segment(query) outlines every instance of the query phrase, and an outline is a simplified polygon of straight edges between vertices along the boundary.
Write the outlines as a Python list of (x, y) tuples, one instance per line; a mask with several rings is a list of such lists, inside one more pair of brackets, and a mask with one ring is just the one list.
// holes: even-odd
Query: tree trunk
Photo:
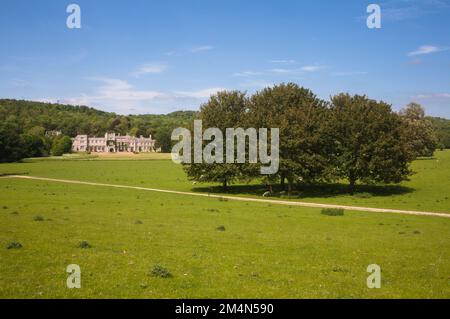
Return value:
[(291, 196), (292, 195), (293, 185), (293, 180), (290, 178), (288, 178), (288, 196)]
[(284, 174), (281, 174), (280, 179), (280, 186), (282, 191), (285, 191), (285, 180), (286, 178)]
[(349, 178), (349, 191), (351, 195), (354, 195), (355, 189), (356, 180), (352, 174)]
[(225, 178), (223, 181), (223, 186), (222, 184), (224, 191), (227, 191), (228, 187), (227, 186), (227, 181)]

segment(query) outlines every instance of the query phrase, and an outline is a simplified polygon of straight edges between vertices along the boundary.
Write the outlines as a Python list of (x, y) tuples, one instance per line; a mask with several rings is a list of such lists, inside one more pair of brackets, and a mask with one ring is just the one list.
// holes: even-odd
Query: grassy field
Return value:
[[(95, 155), (70, 156), (63, 159), (49, 159), (31, 160), (24, 163), (4, 164), (0, 165), (0, 174), (28, 174), (32, 176), (48, 177), (137, 186), (149, 187), (183, 191), (193, 191), (222, 193), (222, 189), (216, 185), (200, 184), (195, 185), (187, 179), (180, 165), (175, 164), (169, 160), (160, 160), (171, 155), (154, 153), (148, 154), (134, 155), (130, 157), (117, 156), (107, 157), (99, 157)], [(303, 201), (347, 205), (439, 212), (450, 212), (450, 150), (436, 152), (435, 158), (418, 160), (411, 166), (416, 173), (410, 180), (397, 186), (359, 186), (357, 195), (349, 196), (347, 185), (341, 184), (330, 185), (303, 190), (299, 200)], [(228, 194), (240, 196), (260, 197), (268, 189), (263, 185), (255, 183), (251, 185), (235, 185), (231, 187)]]
[[(345, 212), (344, 216), (324, 216), (319, 209), (248, 203), (113, 188), (0, 178), (0, 297), (51, 298), (125, 297), (150, 298), (398, 298), (450, 298), (450, 219), (445, 218), (357, 212)], [(189, 191), (220, 190), (188, 182), (180, 167), (167, 160), (145, 158), (134, 160), (111, 158), (73, 157), (64, 159), (34, 160), (25, 163), (0, 165), (0, 174), (25, 173), (29, 175)], [(450, 212), (450, 151), (437, 152), (435, 159), (415, 161), (413, 167), (417, 174), (399, 187), (385, 188), (381, 187), (361, 188), (359, 196), (346, 195), (341, 184), (303, 192), (301, 200), (364, 206)], [(66, 267), (69, 263), (81, 266), (82, 289), (66, 288)], [(376, 263), (382, 268), (382, 289), (367, 289), (367, 265)], [(241, 196), (260, 196), (265, 189), (258, 186), (237, 185), (230, 191)], [(167, 268), (172, 276), (167, 279), (148, 275), (156, 264)], [(11, 242), (21, 242), (21, 249), (6, 249)], [(85, 249), (77, 247), (81, 241), (86, 241), (93, 247)]]

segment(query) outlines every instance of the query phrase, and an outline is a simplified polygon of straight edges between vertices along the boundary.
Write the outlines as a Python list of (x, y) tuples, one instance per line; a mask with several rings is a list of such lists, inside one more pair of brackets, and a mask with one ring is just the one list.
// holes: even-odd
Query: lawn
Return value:
[[(216, 185), (200, 184), (195, 185), (187, 179), (180, 165), (175, 164), (169, 160), (160, 160), (159, 157), (167, 158), (167, 154), (146, 154), (120, 160), (116, 157), (111, 158), (105, 157), (84, 158), (80, 159), (68, 157), (63, 160), (51, 159), (32, 160), (25, 163), (5, 164), (0, 165), (0, 174), (27, 174), (35, 176), (77, 180), (158, 188), (185, 191), (213, 192), (222, 193), (222, 189)], [(350, 197), (346, 184), (325, 185), (320, 187), (302, 189), (299, 200), (310, 202), (399, 209), (450, 213), (450, 150), (436, 152), (435, 158), (418, 160), (413, 163), (412, 168), (415, 173), (410, 180), (399, 185), (381, 186), (359, 186), (357, 195)], [(251, 185), (243, 184), (234, 185), (230, 188), (229, 193), (239, 196), (261, 197), (267, 190), (265, 186), (255, 182)]]
[[(345, 211), (344, 216), (324, 216), (319, 209), (239, 202), (133, 190), (28, 180), (0, 179), (0, 297), (49, 298), (129, 297), (146, 298), (372, 298), (450, 298), (450, 219), (445, 218)], [(182, 190), (191, 190), (199, 186), (187, 181), (180, 167), (167, 160), (110, 160), (94, 158), (81, 160), (72, 159), (37, 161), (25, 163), (0, 165), (0, 173), (26, 173), (30, 175)], [(316, 190), (301, 200), (395, 208), (402, 208), (449, 212), (450, 151), (436, 153), (436, 159), (416, 161), (413, 167), (418, 173), (396, 191), (373, 187), (371, 195), (352, 197), (338, 192), (340, 185), (328, 187), (334, 191), (327, 194)], [(66, 267), (69, 263), (81, 266), (82, 289), (66, 288)], [(382, 268), (382, 289), (367, 289), (367, 265), (376, 263)], [(148, 274), (156, 264), (171, 272), (170, 278), (153, 277)], [(259, 187), (239, 186), (231, 192), (248, 191), (241, 196), (258, 196)], [(19, 242), (23, 247), (19, 249), (5, 249), (12, 242)], [(86, 241), (93, 247), (85, 249), (77, 247), (81, 241)]]

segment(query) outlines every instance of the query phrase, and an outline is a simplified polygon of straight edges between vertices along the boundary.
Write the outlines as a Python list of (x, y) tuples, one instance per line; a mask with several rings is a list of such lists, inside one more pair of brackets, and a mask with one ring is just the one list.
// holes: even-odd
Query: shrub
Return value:
[(321, 214), (329, 216), (343, 216), (344, 214), (344, 209), (328, 208), (324, 208), (323, 210), (322, 208)]
[(40, 222), (45, 220), (44, 217), (43, 217), (39, 215), (35, 216), (33, 220), (35, 221), (39, 221)]
[(152, 269), (149, 274), (150, 276), (154, 277), (167, 278), (172, 277), (172, 275), (168, 269), (160, 265), (154, 265)]
[(136, 224), (142, 224), (144, 223), (140, 220), (136, 220), (135, 223)]
[(5, 247), (9, 250), (12, 249), (19, 249), (23, 247), (21, 243), (17, 242), (12, 242), (10, 243)]
[(79, 241), (78, 247), (83, 249), (87, 249), (92, 247), (89, 243), (89, 242), (84, 240), (80, 242)]
[(225, 231), (226, 230), (225, 226), (221, 225), (222, 226), (219, 226), (215, 229), (218, 231)]

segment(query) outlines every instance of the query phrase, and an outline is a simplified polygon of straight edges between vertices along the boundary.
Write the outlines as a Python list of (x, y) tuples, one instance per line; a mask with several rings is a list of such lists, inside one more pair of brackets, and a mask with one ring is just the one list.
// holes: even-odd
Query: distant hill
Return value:
[(130, 115), (128, 116), (118, 115), (114, 113), (101, 111), (87, 106), (77, 106), (57, 104), (20, 100), (4, 99), (0, 99), (0, 118), (4, 121), (8, 121), (13, 122), (19, 126), (24, 133), (30, 130), (42, 129), (46, 131), (59, 130), (65, 135), (73, 137), (78, 134), (101, 135), (108, 131), (112, 131), (122, 134), (131, 133), (137, 135), (154, 135), (159, 129), (164, 128), (168, 129), (186, 125), (195, 117), (196, 111), (179, 111), (164, 115)]

